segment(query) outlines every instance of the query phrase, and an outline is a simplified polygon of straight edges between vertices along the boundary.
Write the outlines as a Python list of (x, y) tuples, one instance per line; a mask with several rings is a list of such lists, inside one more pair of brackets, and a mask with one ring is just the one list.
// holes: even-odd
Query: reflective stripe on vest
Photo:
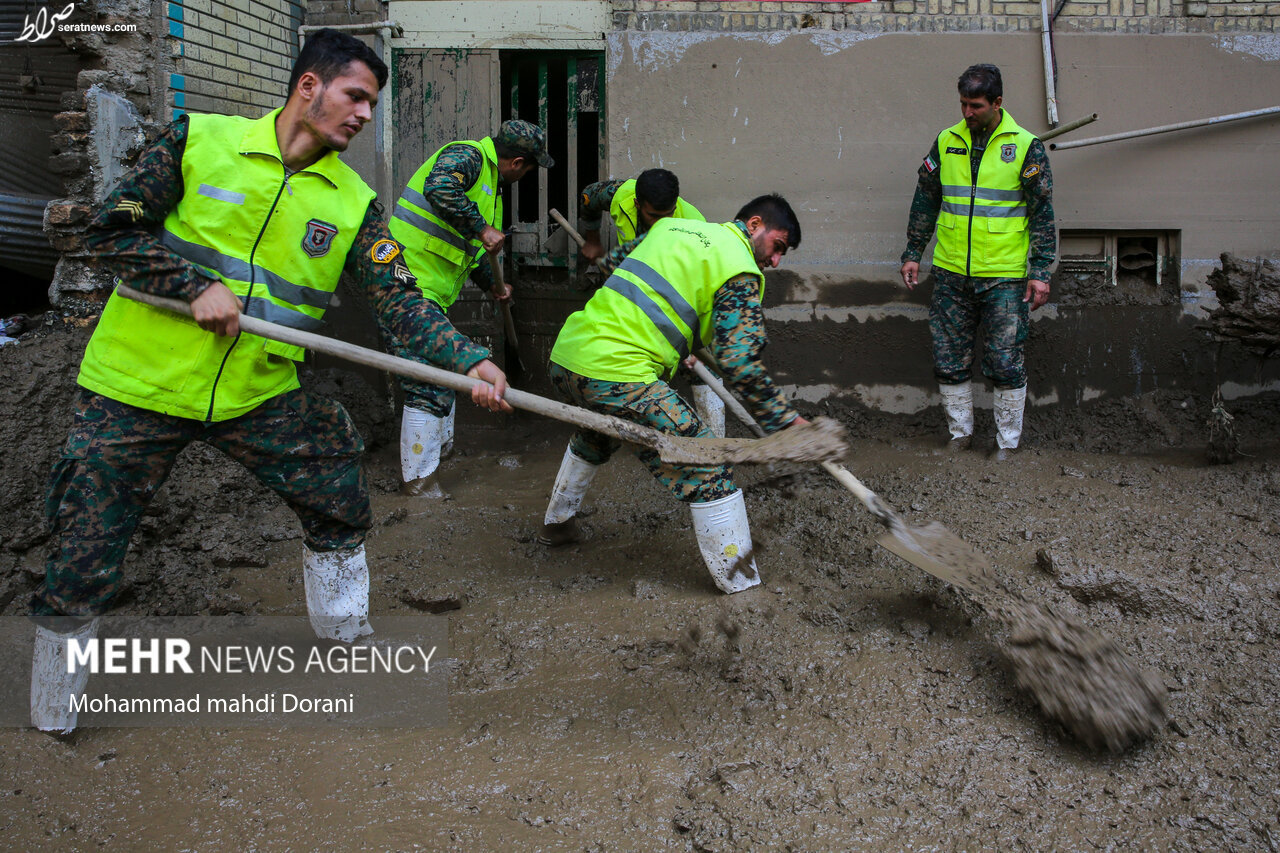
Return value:
[(681, 359), (687, 358), (690, 352), (701, 348), (701, 337), (697, 311), (673, 286), (654, 269), (641, 261), (628, 256), (618, 268), (634, 275), (650, 287), (680, 319), (692, 334), (681, 331), (654, 299), (629, 280), (615, 273), (602, 285), (617, 292), (640, 309), (679, 354)]
[[(635, 189), (637, 180), (631, 179), (622, 183), (615, 192), (610, 205), (610, 215), (614, 223), (620, 243), (629, 241), (636, 236), (639, 223)], [(671, 216), (673, 218), (704, 222), (705, 218), (694, 206), (679, 196)]]
[(551, 360), (569, 371), (597, 380), (615, 382), (651, 382), (674, 371), (680, 361), (712, 338), (712, 310), (717, 291), (727, 282), (746, 273), (763, 279), (747, 238), (736, 223), (718, 224), (665, 218), (656, 222), (650, 232), (583, 307), (566, 320), (551, 351)]
[(413, 174), (398, 200), (389, 224), (392, 235), (405, 247), (405, 260), (418, 280), (418, 286), (426, 297), (447, 309), (456, 299), (468, 274), (477, 264), (483, 253), (483, 245), (478, 237), (469, 239), (463, 236), (439, 214), (421, 190), (443, 151), (454, 145), (468, 145), (478, 149), (484, 157), (480, 175), (466, 193), (467, 198), (476, 205), (485, 222), (495, 227), (501, 227), (502, 207), (496, 150), (490, 137), (481, 140), (452, 142), (440, 148)]
[(1025, 277), (1029, 235), (1028, 210), (1021, 187), (1021, 171), (1034, 136), (1018, 126), (1006, 110), (981, 155), (976, 187), (973, 182), (971, 159), (972, 137), (964, 120), (941, 132), (938, 137), (942, 201), (938, 216), (937, 241), (933, 257), (933, 264), (960, 274), (978, 277)]

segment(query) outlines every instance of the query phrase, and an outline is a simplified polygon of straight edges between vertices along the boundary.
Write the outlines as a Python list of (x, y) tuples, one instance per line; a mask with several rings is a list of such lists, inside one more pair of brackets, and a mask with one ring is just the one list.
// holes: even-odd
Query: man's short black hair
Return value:
[(679, 198), (679, 181), (677, 176), (669, 170), (656, 168), (643, 171), (636, 179), (635, 194), (637, 203), (646, 203), (659, 212), (673, 210)]
[(972, 98), (984, 97), (991, 103), (1002, 96), (1003, 92), (1001, 72), (997, 67), (991, 64), (975, 64), (966, 69), (958, 79), (958, 89), (961, 97)]
[(768, 229), (785, 229), (788, 233), (788, 247), (795, 250), (801, 242), (801, 230), (796, 214), (788, 202), (778, 194), (774, 193), (757, 197), (742, 207), (735, 217), (736, 221), (745, 222), (754, 216), (760, 216)]
[(292, 95), (302, 75), (309, 71), (315, 73), (325, 85), (342, 74), (352, 61), (364, 62), (376, 77), (379, 91), (385, 86), (388, 78), (387, 66), (370, 47), (350, 34), (327, 28), (306, 34), (306, 41), (294, 66), (289, 83), (288, 94)]

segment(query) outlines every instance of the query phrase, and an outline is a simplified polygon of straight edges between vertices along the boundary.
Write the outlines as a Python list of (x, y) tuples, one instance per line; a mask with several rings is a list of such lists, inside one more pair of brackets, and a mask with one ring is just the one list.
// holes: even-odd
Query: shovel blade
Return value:
[(923, 526), (899, 525), (877, 537), (877, 543), (891, 552), (928, 573), (946, 582), (974, 593), (983, 593), (990, 566), (985, 556), (935, 520)]

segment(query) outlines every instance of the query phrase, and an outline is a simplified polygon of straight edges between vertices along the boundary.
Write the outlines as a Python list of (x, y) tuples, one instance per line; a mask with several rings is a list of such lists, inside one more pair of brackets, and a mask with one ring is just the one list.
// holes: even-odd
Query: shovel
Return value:
[[(932, 522), (923, 526), (908, 526), (894, 510), (843, 466), (833, 461), (820, 461), (824, 470), (854, 494), (888, 530), (876, 538), (879, 545), (930, 574), (977, 595), (984, 591), (978, 582), (987, 571), (986, 558), (938, 522)], [(693, 361), (693, 372), (718, 395), (734, 414), (758, 436), (765, 436), (764, 431), (741, 404), (699, 358)]]
[[(510, 388), (504, 397), (511, 406), (599, 432), (656, 451), (664, 462), (675, 464), (713, 465), (778, 461), (809, 462), (841, 458), (849, 450), (843, 427), (830, 418), (818, 418), (807, 428), (790, 428), (764, 439), (700, 439), (669, 435), (651, 428)], [(297, 346), (468, 394), (480, 380), (334, 339), (286, 327), (242, 314), (238, 321), (243, 332)], [(139, 292), (124, 285), (117, 285), (117, 294), (148, 305), (191, 317), (191, 307), (183, 301)]]
[[(556, 209), (552, 208), (547, 212), (549, 216), (554, 219), (577, 244), (580, 248), (585, 245), (585, 240)], [(605, 270), (604, 258), (597, 258), (594, 263), (602, 270)]]
[[(512, 300), (499, 302), (503, 322), (504, 336), (504, 364), (509, 377), (512, 381), (516, 381), (525, 374), (526, 369), (520, 354), (518, 337), (512, 314)], [(504, 285), (501, 263), (496, 255), (492, 253), (487, 253), (493, 279), (495, 285), (500, 286)]]

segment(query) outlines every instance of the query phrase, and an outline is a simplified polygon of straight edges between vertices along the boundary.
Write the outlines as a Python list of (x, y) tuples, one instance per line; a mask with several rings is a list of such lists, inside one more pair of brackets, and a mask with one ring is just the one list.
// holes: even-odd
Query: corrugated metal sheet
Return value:
[(59, 254), (51, 247), (43, 230), (43, 216), (50, 197), (18, 195), (0, 193), (0, 265), (34, 276), (51, 276)]
[[(79, 58), (54, 39), (51, 43), (39, 43), (31, 46), (4, 40), (6, 36), (0, 35), (0, 111), (30, 116), (49, 116), (61, 110), (61, 97), (64, 92), (74, 90), (79, 69)], [(24, 74), (32, 74), (40, 81), (32, 88), (23, 87), (20, 80)]]
[(57, 196), (63, 193), (63, 180), (49, 171), (48, 164), (51, 152), (50, 137), (53, 131), (52, 122), (44, 117), (13, 119), (0, 113), (0, 192), (20, 195)]

